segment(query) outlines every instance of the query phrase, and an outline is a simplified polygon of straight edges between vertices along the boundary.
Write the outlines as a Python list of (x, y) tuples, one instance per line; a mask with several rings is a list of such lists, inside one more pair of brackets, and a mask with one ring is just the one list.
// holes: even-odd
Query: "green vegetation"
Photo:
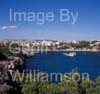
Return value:
[(77, 44), (71, 42), (71, 43), (68, 44), (72, 47), (79, 48), (89, 48), (89, 44), (91, 44), (87, 41), (79, 41), (79, 43)]
[[(22, 94), (100, 94), (100, 78), (99, 76), (96, 80), (96, 82), (94, 82), (90, 80), (85, 79), (77, 82), (77, 81), (72, 80), (72, 77), (69, 81), (65, 81), (66, 78), (63, 76), (62, 80), (63, 78), (62, 82), (56, 83), (51, 82), (49, 83), (50, 82), (40, 81), (36, 81), (32, 80), (31, 82), (25, 81), (25, 78), (22, 82), (22, 83), (19, 82), (22, 89), (21, 90)], [(72, 71), (71, 74), (72, 75), (79, 72), (75, 71)], [(41, 73), (37, 74), (39, 75), (40, 74), (41, 76)]]
[(17, 56), (17, 54), (11, 53), (9, 49), (9, 44), (4, 45), (3, 43), (1, 46), (0, 44), (0, 53), (1, 53), (7, 57), (12, 56)]

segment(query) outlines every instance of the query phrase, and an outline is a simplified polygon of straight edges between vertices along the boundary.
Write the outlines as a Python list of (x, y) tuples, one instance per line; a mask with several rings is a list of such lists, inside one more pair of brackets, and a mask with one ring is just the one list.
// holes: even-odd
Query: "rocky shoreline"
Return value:
[(21, 89), (19, 85), (17, 85), (19, 84), (15, 82), (17, 81), (13, 81), (12, 75), (18, 70), (20, 72), (22, 72), (25, 67), (25, 62), (24, 64), (25, 60), (25, 57), (21, 56), (23, 57), (11, 57), (7, 58), (6, 56), (2, 55), (0, 55), (0, 93), (7, 94), (21, 94), (20, 89)]

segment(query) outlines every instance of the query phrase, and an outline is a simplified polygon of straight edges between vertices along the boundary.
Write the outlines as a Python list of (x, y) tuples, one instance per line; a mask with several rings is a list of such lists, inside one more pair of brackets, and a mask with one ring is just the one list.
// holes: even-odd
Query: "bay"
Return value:
[(64, 55), (64, 53), (68, 53), (70, 52), (61, 51), (59, 52), (54, 52), (42, 53), (38, 53), (34, 56), (26, 60), (26, 69), (32, 69), (39, 70), (49, 73), (54, 72), (58, 73), (59, 72), (63, 73), (67, 72), (71, 72), (72, 69), (76, 69), (77, 67), (77, 70), (81, 73), (89, 73), (90, 78), (91, 80), (95, 80), (99, 75), (100, 77), (100, 53), (98, 52), (76, 52), (76, 56), (72, 57), (71, 57)]

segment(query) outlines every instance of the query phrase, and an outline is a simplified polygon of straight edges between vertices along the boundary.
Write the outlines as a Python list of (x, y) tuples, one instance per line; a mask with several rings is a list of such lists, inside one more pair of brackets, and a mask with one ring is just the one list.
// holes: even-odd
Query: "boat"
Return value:
[(71, 57), (77, 56), (76, 55), (76, 53), (75, 52), (72, 52), (68, 53), (64, 53), (64, 55)]

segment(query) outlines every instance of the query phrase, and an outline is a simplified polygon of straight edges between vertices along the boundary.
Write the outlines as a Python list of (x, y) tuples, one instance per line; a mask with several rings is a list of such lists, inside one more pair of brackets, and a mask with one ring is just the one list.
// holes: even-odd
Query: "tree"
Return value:
[(95, 83), (93, 81), (89, 81), (85, 80), (83, 81), (82, 81), (81, 85), (83, 94), (93, 94), (95, 91)]
[(27, 83), (23, 84), (22, 89), (22, 93), (25, 94), (39, 94), (38, 91), (38, 84), (35, 82), (31, 82), (33, 83)]
[(96, 83), (95, 92), (96, 94), (100, 94), (100, 75), (98, 78), (97, 76)]

